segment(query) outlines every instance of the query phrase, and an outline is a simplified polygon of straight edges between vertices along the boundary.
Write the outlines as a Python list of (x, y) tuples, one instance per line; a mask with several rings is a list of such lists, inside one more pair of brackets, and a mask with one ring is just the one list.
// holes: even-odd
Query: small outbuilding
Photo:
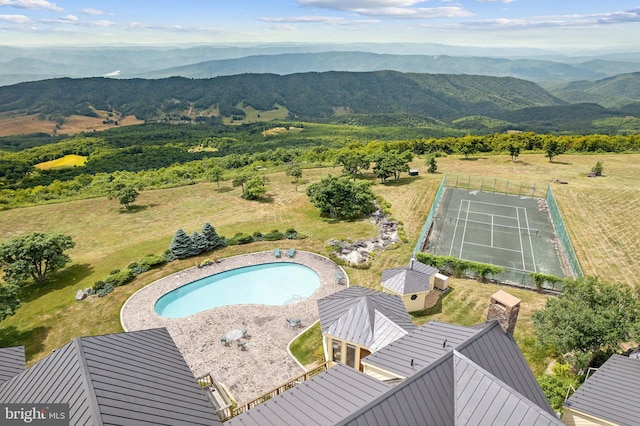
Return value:
[(410, 177), (411, 176), (418, 176), (419, 172), (417, 169), (410, 169), (408, 173)]
[(448, 277), (439, 273), (437, 268), (423, 264), (415, 259), (411, 259), (408, 266), (404, 267), (388, 269), (382, 272), (381, 284), (384, 292), (400, 296), (408, 312), (420, 311), (428, 308), (434, 305), (437, 301), (442, 291), (445, 291), (448, 287)]

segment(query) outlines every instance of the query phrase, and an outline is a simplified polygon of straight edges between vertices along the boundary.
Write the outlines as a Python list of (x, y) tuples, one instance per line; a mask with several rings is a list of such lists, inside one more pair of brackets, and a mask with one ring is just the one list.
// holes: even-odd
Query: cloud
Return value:
[(355, 9), (376, 9), (394, 7), (408, 7), (423, 2), (422, 0), (298, 0), (298, 3), (303, 6), (346, 11), (352, 11)]
[(407, 19), (430, 19), (445, 18), (466, 17), (474, 15), (462, 7), (458, 6), (446, 6), (429, 8), (419, 7), (412, 7), (418, 4), (424, 2), (420, 0), (309, 0), (298, 0), (299, 4), (306, 7), (312, 7), (351, 12), (363, 16), (368, 16)]
[(82, 13), (87, 15), (96, 16), (104, 15), (106, 13), (102, 11), (102, 10), (90, 8), (86, 8), (81, 10)]
[(40, 23), (50, 25), (69, 25), (89, 27), (104, 27), (111, 26), (115, 25), (114, 22), (105, 20), (99, 20), (95, 21), (89, 20), (82, 20), (76, 16), (71, 14), (55, 19), (44, 19), (37, 21)]
[(337, 17), (317, 16), (299, 16), (295, 17), (273, 18), (267, 17), (263, 17), (259, 19), (264, 22), (287, 24), (293, 24), (300, 23), (304, 24), (309, 23), (318, 23), (330, 25), (341, 25), (364, 24), (378, 23), (380, 21), (374, 20), (351, 20)]
[(605, 13), (579, 15), (581, 14), (566, 15), (542, 16), (538, 17), (515, 19), (500, 19), (471, 21), (460, 25), (471, 27), (506, 28), (512, 29), (521, 28), (543, 28), (556, 27), (560, 28), (577, 27), (590, 27), (621, 24), (640, 22), (640, 8), (630, 9), (630, 10)]
[(516, 0), (477, 0), (478, 2), (483, 3), (511, 3), (515, 1)]
[(30, 19), (27, 16), (23, 15), (0, 15), (0, 21), (18, 24), (26, 24), (30, 23)]
[(0, 6), (5, 6), (26, 9), (42, 9), (54, 11), (59, 12), (63, 10), (54, 3), (49, 1), (43, 0), (0, 0)]

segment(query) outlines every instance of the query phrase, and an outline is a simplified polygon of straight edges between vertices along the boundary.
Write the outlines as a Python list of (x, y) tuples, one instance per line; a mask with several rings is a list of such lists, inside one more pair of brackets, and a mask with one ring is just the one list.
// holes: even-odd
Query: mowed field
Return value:
[[(240, 189), (224, 181), (218, 191), (215, 183), (206, 183), (171, 189), (142, 192), (133, 209), (127, 213), (116, 201), (101, 198), (11, 210), (0, 212), (0, 240), (32, 231), (48, 232), (53, 230), (73, 236), (77, 246), (69, 253), (74, 263), (47, 282), (27, 286), (23, 291), (23, 308), (0, 324), (0, 346), (25, 344), (30, 365), (76, 336), (120, 332), (119, 312), (122, 305), (133, 292), (160, 277), (195, 264), (199, 259), (292, 246), (325, 254), (325, 243), (331, 238), (369, 238), (378, 232), (368, 220), (336, 221), (321, 217), (305, 195), (306, 186), (330, 174), (339, 175), (340, 168), (303, 169), (304, 184), (297, 189), (283, 173), (270, 173), (267, 197), (261, 201), (246, 201), (240, 198)], [(420, 176), (382, 185), (370, 176), (374, 191), (392, 204), (392, 216), (403, 223), (409, 243), (392, 250), (376, 254), (372, 268), (365, 270), (347, 268), (351, 284), (379, 289), (381, 270), (407, 264), (444, 173), (460, 173), (552, 185), (585, 273), (636, 286), (640, 281), (639, 267), (634, 260), (638, 258), (640, 235), (637, 223), (640, 212), (640, 155), (562, 155), (552, 164), (540, 154), (522, 155), (520, 161), (512, 164), (507, 156), (487, 156), (465, 160), (455, 156), (438, 158), (438, 174), (425, 174), (424, 159), (415, 159), (413, 167), (420, 169)], [(237, 232), (267, 231), (292, 227), (310, 237), (299, 241), (264, 242), (226, 248), (211, 254), (170, 264), (142, 275), (105, 298), (79, 302), (73, 300), (76, 290), (90, 286), (114, 269), (119, 269), (149, 253), (161, 253), (167, 249), (176, 229), (181, 228), (190, 234), (209, 221), (221, 235), (230, 237)], [(453, 290), (430, 316), (416, 318), (417, 323), (435, 319), (471, 325), (484, 319), (490, 296), (498, 287), (467, 280), (452, 280)], [(544, 358), (535, 350), (529, 314), (543, 306), (547, 296), (522, 290), (508, 289), (524, 301), (515, 336), (536, 372), (544, 371)], [(590, 179), (585, 176), (598, 159), (604, 163), (604, 177)], [(554, 178), (569, 182), (565, 185), (551, 183)]]
[[(52, 121), (39, 119), (37, 114), (31, 115), (15, 117), (4, 117), (0, 118), (0, 137), (14, 135), (37, 133), (60, 134), (72, 134), (97, 130), (103, 130), (116, 127), (116, 124), (103, 124), (103, 118), (98, 118), (74, 115), (66, 118), (63, 124), (58, 128), (56, 128), (56, 123)], [(120, 126), (139, 124), (144, 122), (137, 119), (133, 116), (128, 116), (119, 121)]]

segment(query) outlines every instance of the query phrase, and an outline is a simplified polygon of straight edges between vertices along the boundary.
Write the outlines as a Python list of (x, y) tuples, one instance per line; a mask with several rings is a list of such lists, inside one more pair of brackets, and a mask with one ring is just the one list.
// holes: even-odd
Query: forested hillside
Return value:
[(585, 102), (596, 103), (606, 107), (623, 107), (640, 99), (640, 72), (636, 72), (616, 76), (595, 81), (578, 81), (562, 84), (555, 87), (551, 90), (553, 94), (570, 103), (581, 103)]
[(291, 117), (310, 120), (333, 118), (337, 110), (359, 114), (394, 113), (407, 113), (444, 120), (452, 120), (471, 115), (497, 116), (507, 111), (526, 107), (560, 105), (565, 103), (531, 82), (508, 77), (493, 77), (460, 75), (406, 74), (388, 71), (362, 73), (337, 72), (293, 74), (284, 76), (269, 74), (248, 74), (200, 80), (173, 78), (158, 80), (120, 80), (100, 78), (78, 79), (57, 79), (0, 87), (0, 112), (19, 111), (28, 114), (60, 114), (67, 116), (74, 114), (95, 116), (95, 110), (112, 111), (146, 120), (160, 118), (172, 113), (190, 116), (209, 115), (231, 116), (245, 114), (240, 108), (248, 106), (264, 112), (279, 104), (288, 109)]

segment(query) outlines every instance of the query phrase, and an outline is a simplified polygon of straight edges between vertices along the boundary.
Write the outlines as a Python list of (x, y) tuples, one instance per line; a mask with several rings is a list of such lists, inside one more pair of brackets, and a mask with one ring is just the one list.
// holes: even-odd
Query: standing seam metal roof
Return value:
[(414, 325), (400, 297), (360, 287), (354, 286), (328, 296), (318, 301), (318, 305), (321, 328), (323, 333), (370, 348), (378, 349), (415, 329)]
[(621, 425), (637, 425), (640, 418), (640, 360), (613, 354), (565, 403), (565, 407), (569, 408)]
[(24, 371), (26, 367), (24, 346), (15, 346), (17, 347), (0, 348), (0, 385), (16, 375)]
[(438, 269), (424, 264), (414, 259), (413, 258), (409, 265), (405, 267), (388, 269), (382, 272), (381, 283), (382, 287), (387, 288), (395, 293), (403, 295), (422, 292), (432, 290), (430, 283), (430, 277), (438, 273)]
[(220, 424), (213, 405), (197, 384), (193, 375), (166, 329), (162, 328), (133, 332), (91, 337), (77, 338), (7, 382), (0, 386), (0, 403), (32, 403), (37, 402), (70, 403), (70, 425), (129, 425), (133, 424), (202, 425)]

